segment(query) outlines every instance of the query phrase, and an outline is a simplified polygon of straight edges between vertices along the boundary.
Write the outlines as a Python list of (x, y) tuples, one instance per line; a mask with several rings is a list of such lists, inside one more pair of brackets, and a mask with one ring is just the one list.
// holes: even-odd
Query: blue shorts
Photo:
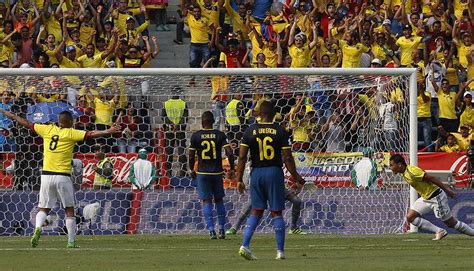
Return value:
[(280, 211), (285, 209), (285, 194), (284, 175), (281, 167), (264, 167), (260, 168), (253, 168), (250, 177), (250, 188), (252, 207), (254, 209), (267, 209), (268, 204), (271, 211)]
[(202, 200), (223, 198), (225, 195), (223, 184), (222, 174), (217, 175), (203, 174), (197, 174), (196, 180), (197, 182), (197, 186), (199, 197)]

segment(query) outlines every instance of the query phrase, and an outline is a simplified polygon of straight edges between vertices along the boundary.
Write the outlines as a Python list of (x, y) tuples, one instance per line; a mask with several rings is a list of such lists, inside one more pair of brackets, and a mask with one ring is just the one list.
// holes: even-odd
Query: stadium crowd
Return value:
[[(474, 122), (472, 103), (474, 85), (473, 0), (436, 1), (416, 0), (342, 0), (338, 1), (316, 0), (295, 0), (270, 3), (261, 17), (256, 11), (261, 9), (258, 1), (201, 0), (195, 1), (182, 0), (174, 43), (183, 44), (187, 31), (190, 35), (189, 55), (191, 67), (216, 67), (229, 68), (250, 67), (263, 68), (340, 67), (345, 68), (368, 67), (416, 67), (418, 71), (418, 115), (424, 150), (437, 151), (465, 151), (469, 145)], [(59, 68), (142, 68), (150, 66), (150, 60), (159, 54), (158, 39), (149, 35), (151, 23), (155, 24), (158, 31), (168, 31), (167, 1), (157, 0), (130, 1), (82, 0), (12, 0), (0, 2), (0, 67)], [(310, 93), (279, 94), (273, 97), (258, 95), (251, 97), (235, 95), (235, 88), (226, 77), (214, 77), (211, 81), (212, 93), (211, 98), (217, 126), (224, 122), (231, 141), (240, 138), (244, 128), (257, 117), (259, 101), (267, 99), (275, 100), (281, 111), (279, 118), (292, 133), (295, 151), (359, 151), (371, 141), (371, 134), (363, 129), (375, 126), (381, 135), (377, 144), (388, 150), (402, 149), (397, 143), (408, 137), (399, 114), (407, 114), (399, 105), (404, 102), (404, 89), (393, 88), (382, 104), (383, 111), (373, 113), (369, 109), (373, 96), (370, 89), (356, 92), (333, 85), (331, 92), (319, 91), (321, 82), (306, 82), (300, 89), (308, 89)], [(106, 152), (136, 152), (139, 147), (150, 146), (154, 136), (147, 103), (138, 99), (126, 99), (126, 83), (123, 78), (111, 77), (90, 80), (68, 77), (63, 80), (49, 76), (39, 81), (16, 82), (1, 86), (3, 92), (1, 106), (26, 115), (27, 105), (63, 100), (83, 112), (76, 125), (80, 130), (105, 129), (119, 118), (126, 132), (116, 137), (102, 138), (81, 146), (80, 151), (89, 152), (94, 144), (99, 143), (109, 148)], [(163, 104), (163, 113), (167, 153), (173, 153), (173, 146), (178, 146), (181, 175), (185, 172), (186, 124), (187, 116), (170, 116)], [(32, 138), (5, 136), (2, 151), (21, 150), (22, 143), (30, 151)], [(290, 89), (295, 86), (290, 79), (280, 79), (277, 87)], [(8, 135), (12, 122), (2, 117), (3, 133)], [(183, 107), (179, 96), (169, 107)], [(370, 126), (375, 114), (379, 115), (380, 125)], [(265, 83), (253, 79), (253, 86), (265, 87)], [(18, 129), (14, 135), (28, 135), (27, 130)]]

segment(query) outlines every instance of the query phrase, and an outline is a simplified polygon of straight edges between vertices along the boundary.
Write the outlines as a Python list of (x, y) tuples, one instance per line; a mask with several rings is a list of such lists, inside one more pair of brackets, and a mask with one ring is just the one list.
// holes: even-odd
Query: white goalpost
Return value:
[[(85, 130), (102, 129), (115, 122), (121, 124), (124, 132), (118, 135), (78, 144), (74, 156), (83, 174), (74, 173), (79, 226), (81, 234), (107, 234), (204, 233), (205, 226), (194, 180), (188, 177), (187, 150), (191, 134), (200, 128), (200, 116), (205, 110), (214, 111), (216, 119), (215, 127), (225, 131), (236, 152), (244, 129), (258, 120), (259, 101), (271, 100), (278, 110), (276, 121), (285, 127), (293, 137), (293, 151), (298, 171), (308, 181), (299, 197), (303, 200), (298, 226), (311, 233), (348, 234), (386, 234), (406, 231), (405, 214), (408, 208), (417, 198), (417, 193), (398, 176), (394, 176), (387, 167), (390, 153), (403, 153), (412, 165), (418, 164), (417, 104), (417, 71), (411, 68), (383, 69), (362, 68), (352, 69), (329, 68), (291, 69), (213, 69), (169, 68), (165, 69), (0, 69), (0, 91), (8, 93), (10, 110), (34, 122), (55, 122), (42, 117), (46, 114), (56, 115), (59, 108), (69, 108), (77, 113), (76, 128)], [(29, 235), (33, 231), (41, 170), (41, 142), (34, 134), (11, 123), (4, 122), (0, 136), (0, 158), (5, 172), (0, 173), (0, 235)], [(156, 167), (156, 182), (146, 188), (131, 183), (129, 173), (140, 149), (147, 149), (149, 159)], [(248, 195), (239, 195), (235, 189), (235, 181), (225, 177), (228, 228), (233, 223), (248, 200)], [(114, 163), (114, 173), (109, 184), (98, 186), (95, 167), (98, 163), (94, 152), (98, 150), (106, 154)], [(59, 205), (52, 210), (53, 222), (42, 231), (46, 234), (60, 234), (64, 225), (61, 218), (64, 214)], [(186, 109), (177, 113), (165, 105), (171, 99), (184, 101)], [(263, 220), (257, 231), (271, 232), (271, 224), (268, 218)], [(291, 221), (291, 204), (287, 203), (284, 220)], [(233, 102), (243, 104), (239, 110), (229, 105)], [(368, 163), (355, 166), (364, 159)], [(228, 170), (228, 162), (223, 160), (224, 165)]]

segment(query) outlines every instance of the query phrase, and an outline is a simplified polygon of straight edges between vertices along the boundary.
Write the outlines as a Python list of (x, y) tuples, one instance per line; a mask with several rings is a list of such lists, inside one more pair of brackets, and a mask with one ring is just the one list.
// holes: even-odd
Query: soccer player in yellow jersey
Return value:
[(457, 195), (451, 189), (438, 178), (426, 173), (423, 169), (411, 165), (407, 165), (403, 157), (399, 154), (391, 155), (390, 162), (390, 167), (394, 174), (400, 173), (406, 181), (409, 184), (417, 191), (420, 196), (410, 208), (406, 216), (408, 222), (421, 229), (426, 230), (431, 232), (435, 232), (435, 238), (432, 240), (441, 240), (449, 233), (444, 229), (437, 227), (427, 220), (420, 217), (432, 210), (437, 218), (442, 220), (448, 227), (453, 228), (466, 235), (474, 236), (474, 230), (466, 224), (456, 219), (452, 216), (448, 201), (447, 196), (453, 198)]
[(43, 164), (43, 169), (41, 177), (41, 185), (39, 195), (39, 211), (36, 216), (35, 230), (31, 242), (32, 248), (38, 245), (44, 223), (49, 212), (59, 200), (65, 209), (66, 216), (65, 223), (68, 233), (68, 241), (67, 248), (76, 248), (78, 247), (75, 241), (76, 223), (74, 207), (75, 203), (73, 190), (73, 186), (70, 175), (71, 174), (73, 153), (75, 143), (83, 141), (89, 138), (94, 138), (109, 135), (115, 133), (120, 132), (120, 127), (116, 125), (104, 131), (93, 131), (89, 132), (73, 129), (73, 117), (69, 111), (64, 111), (59, 114), (59, 119), (57, 124), (34, 124), (14, 114), (3, 109), (0, 109), (0, 113), (26, 127), (31, 129), (43, 138), (43, 153), (44, 157)]

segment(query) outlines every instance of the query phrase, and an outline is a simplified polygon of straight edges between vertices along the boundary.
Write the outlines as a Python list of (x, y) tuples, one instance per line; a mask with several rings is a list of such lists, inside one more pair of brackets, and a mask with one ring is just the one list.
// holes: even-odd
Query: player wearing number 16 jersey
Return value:
[(73, 118), (70, 112), (66, 111), (60, 113), (58, 123), (45, 125), (41, 124), (34, 124), (10, 112), (0, 109), (0, 113), (24, 126), (33, 130), (44, 139), (43, 149), (44, 154), (43, 163), (43, 169), (41, 177), (41, 183), (39, 195), (39, 211), (36, 216), (35, 229), (31, 242), (32, 247), (37, 247), (43, 226), (49, 212), (59, 200), (65, 209), (66, 217), (65, 222), (68, 233), (68, 248), (73, 248), (77, 247), (75, 240), (76, 224), (74, 209), (75, 204), (71, 176), (73, 152), (75, 144), (88, 138), (92, 138), (104, 136), (121, 131), (116, 125), (104, 131), (95, 131), (89, 132), (73, 129)]
[(248, 219), (244, 231), (244, 238), (238, 254), (248, 260), (255, 260), (256, 258), (249, 249), (250, 241), (255, 230), (259, 223), (265, 209), (269, 206), (271, 212), (273, 225), (277, 242), (277, 255), (276, 259), (284, 259), (285, 223), (283, 219), (282, 212), (285, 206), (285, 189), (283, 169), (282, 170), (283, 162), (297, 184), (301, 186), (304, 182), (301, 176), (297, 173), (295, 163), (291, 151), (291, 144), (288, 133), (279, 125), (273, 122), (275, 111), (274, 105), (268, 101), (263, 101), (260, 107), (260, 112), (261, 122), (250, 126), (245, 132), (240, 146), (237, 177), (238, 181), (238, 188), (239, 192), (243, 192), (245, 188), (243, 181), (243, 174), (247, 158), (248, 151), (250, 150), (252, 169), (250, 177), (250, 193), (252, 208), (251, 214)]
[(222, 159), (222, 149), (224, 148), (229, 161), (230, 169), (230, 175), (233, 175), (234, 163), (234, 158), (232, 150), (225, 134), (219, 130), (213, 129), (214, 117), (211, 111), (207, 111), (202, 114), (202, 130), (197, 131), (192, 136), (189, 151), (189, 168), (194, 168), (196, 154), (198, 158), (198, 163), (197, 172), (191, 169), (191, 177), (197, 179), (197, 185), (199, 197), (202, 201), (202, 206), (204, 215), (210, 235), (211, 239), (216, 239), (218, 238), (214, 229), (214, 222), (212, 214), (213, 207), (212, 200), (214, 201), (218, 218), (218, 222), (220, 226), (219, 235), (219, 239), (225, 239), (225, 230), (226, 210), (223, 202), (224, 192), (222, 174), (223, 174)]

